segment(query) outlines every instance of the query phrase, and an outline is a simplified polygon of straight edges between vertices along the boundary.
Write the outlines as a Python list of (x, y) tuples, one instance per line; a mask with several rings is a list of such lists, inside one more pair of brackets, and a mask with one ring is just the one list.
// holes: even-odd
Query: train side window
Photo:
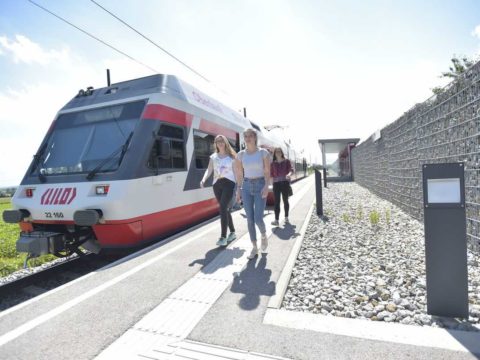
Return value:
[(210, 156), (214, 150), (214, 136), (203, 132), (198, 130), (194, 130), (194, 147), (195, 165), (197, 169), (206, 169), (208, 166)]
[(154, 169), (185, 169), (185, 162), (186, 158), (185, 153), (184, 128), (170, 125), (162, 124), (157, 134), (157, 137), (151, 150), (148, 163), (148, 167)]

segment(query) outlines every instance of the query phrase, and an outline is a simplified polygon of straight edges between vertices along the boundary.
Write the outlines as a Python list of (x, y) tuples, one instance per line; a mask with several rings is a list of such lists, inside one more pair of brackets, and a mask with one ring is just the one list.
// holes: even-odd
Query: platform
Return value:
[(480, 336), (472, 333), (420, 328), (412, 326), (405, 328), (397, 324), (382, 324), (366, 321), (319, 316), (311, 314), (287, 312), (279, 308), (284, 288), (288, 282), (288, 269), (292, 266), (306, 228), (314, 197), (313, 177), (294, 183), (294, 195), (291, 199), (290, 225), (272, 229), (269, 225), (273, 218), (271, 210), (265, 217), (269, 238), (268, 253), (249, 261), (246, 257), (251, 249), (244, 212), (240, 210), (233, 213), (238, 239), (226, 248), (216, 248), (220, 225), (217, 219), (180, 234), (65, 285), (0, 313), (0, 359), (273, 359), (477, 359), (473, 353), (479, 351)]

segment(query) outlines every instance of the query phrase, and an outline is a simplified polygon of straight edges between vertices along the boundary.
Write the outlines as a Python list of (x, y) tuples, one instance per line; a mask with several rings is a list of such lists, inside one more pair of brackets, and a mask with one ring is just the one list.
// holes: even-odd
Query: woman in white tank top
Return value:
[(267, 250), (268, 242), (266, 234), (266, 229), (263, 217), (270, 180), (270, 155), (268, 151), (257, 146), (257, 133), (254, 129), (248, 128), (243, 133), (246, 145), (246, 149), (239, 152), (235, 163), (235, 167), (238, 187), (237, 188), (237, 201), (242, 199), (247, 218), (248, 230), (253, 247), (248, 259), (254, 259), (258, 254), (256, 231), (255, 225), (257, 225), (261, 234), (261, 249), (264, 254)]
[[(213, 183), (213, 190), (220, 207), (221, 229), (221, 236), (217, 242), (217, 246), (226, 246), (232, 241), (236, 239), (235, 230), (230, 212), (235, 184), (234, 162), (237, 155), (230, 145), (227, 138), (222, 135), (218, 135), (214, 141), (216, 151), (210, 157), (209, 164), (207, 169), (200, 184), (203, 189), (205, 182), (213, 172), (214, 176)], [(231, 233), (226, 236), (227, 226)]]

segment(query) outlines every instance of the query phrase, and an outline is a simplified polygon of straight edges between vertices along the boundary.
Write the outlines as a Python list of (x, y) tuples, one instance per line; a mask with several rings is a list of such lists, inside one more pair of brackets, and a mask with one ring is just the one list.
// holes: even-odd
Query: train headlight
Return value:
[(109, 185), (98, 185), (100, 186), (96, 186), (96, 195), (107, 195), (109, 191)]

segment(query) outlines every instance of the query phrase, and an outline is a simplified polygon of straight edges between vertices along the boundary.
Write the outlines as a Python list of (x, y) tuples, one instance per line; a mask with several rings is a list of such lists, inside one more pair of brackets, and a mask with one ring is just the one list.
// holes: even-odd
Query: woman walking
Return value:
[(293, 172), (291, 164), (289, 160), (285, 158), (282, 148), (277, 147), (274, 151), (273, 161), (270, 168), (270, 174), (273, 180), (274, 205), (275, 219), (271, 224), (275, 226), (279, 225), (280, 206), (281, 198), (283, 198), (285, 217), (285, 225), (289, 222), (288, 218), (289, 212), (289, 201), (288, 199), (289, 195), (290, 179)]
[[(234, 162), (237, 155), (229, 143), (226, 137), (222, 135), (217, 135), (214, 141), (216, 151), (210, 156), (209, 165), (199, 185), (203, 188), (206, 181), (213, 172), (214, 176), (213, 183), (213, 188), (215, 196), (220, 206), (221, 230), (221, 235), (216, 244), (218, 246), (225, 246), (232, 241), (236, 239), (235, 230), (230, 211), (231, 204), (233, 197), (235, 183)], [(230, 232), (227, 238), (227, 226)]]
[(235, 164), (237, 183), (237, 201), (243, 200), (243, 204), (246, 214), (249, 234), (253, 247), (248, 259), (254, 259), (258, 254), (258, 250), (255, 223), (258, 227), (261, 234), (261, 248), (262, 252), (266, 252), (268, 243), (265, 224), (263, 218), (270, 179), (270, 158), (268, 150), (258, 148), (257, 133), (253, 128), (248, 128), (243, 133), (244, 138), (246, 145), (246, 149), (239, 152)]

